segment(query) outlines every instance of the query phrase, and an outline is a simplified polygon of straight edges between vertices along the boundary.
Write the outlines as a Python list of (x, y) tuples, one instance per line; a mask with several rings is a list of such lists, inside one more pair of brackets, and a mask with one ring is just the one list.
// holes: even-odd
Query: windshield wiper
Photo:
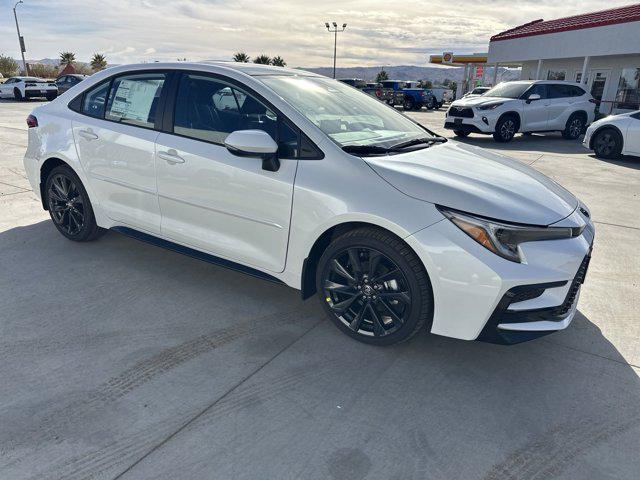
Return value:
[(447, 141), (447, 139), (443, 137), (436, 136), (434, 137), (429, 137), (419, 138), (403, 142), (392, 146), (389, 150), (392, 151), (396, 151), (404, 149), (413, 146), (417, 145), (424, 144), (430, 145), (436, 143), (443, 143)]
[(348, 153), (359, 154), (384, 154), (389, 153), (390, 150), (386, 148), (374, 145), (347, 145), (342, 147), (343, 151)]

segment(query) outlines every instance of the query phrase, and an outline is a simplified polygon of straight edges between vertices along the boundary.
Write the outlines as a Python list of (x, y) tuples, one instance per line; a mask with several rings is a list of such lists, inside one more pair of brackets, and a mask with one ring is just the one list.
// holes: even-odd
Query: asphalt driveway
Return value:
[[(327, 479), (637, 479), (640, 468), (640, 264), (640, 158), (604, 162), (589, 155), (580, 145), (555, 135), (518, 137), (509, 145), (496, 145), (490, 137), (471, 136), (465, 142), (496, 150), (530, 164), (569, 188), (590, 206), (597, 228), (595, 250), (575, 321), (567, 330), (530, 343), (507, 347), (461, 341), (423, 334), (406, 344), (389, 348), (370, 347), (350, 340), (325, 319), (316, 299), (301, 302), (298, 292), (223, 269), (113, 233), (89, 244), (71, 243), (58, 234), (30, 190), (21, 163), (26, 144), (26, 117), (36, 102), (0, 101), (0, 436), (0, 479)], [(411, 113), (413, 117), (443, 135), (443, 112)]]

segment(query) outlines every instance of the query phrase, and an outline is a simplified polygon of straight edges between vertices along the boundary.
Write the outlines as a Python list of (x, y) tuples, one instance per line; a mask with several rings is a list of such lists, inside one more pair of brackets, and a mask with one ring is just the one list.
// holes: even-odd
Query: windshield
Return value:
[(483, 95), (489, 97), (498, 97), (516, 99), (521, 97), (522, 95), (531, 85), (530, 83), (502, 83), (484, 93)]
[(259, 79), (267, 85), (319, 128), (341, 147), (357, 145), (388, 148), (398, 144), (420, 138), (431, 137), (430, 133), (402, 115), (367, 94), (358, 91), (337, 81), (322, 77), (278, 76), (263, 76)]

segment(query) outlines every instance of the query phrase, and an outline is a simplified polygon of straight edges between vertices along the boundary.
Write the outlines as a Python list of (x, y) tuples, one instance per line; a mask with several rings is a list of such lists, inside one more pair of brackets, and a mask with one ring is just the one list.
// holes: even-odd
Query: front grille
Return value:
[(553, 313), (554, 316), (561, 316), (566, 314), (571, 308), (575, 300), (581, 285), (584, 282), (591, 257), (589, 253), (583, 260), (573, 281), (563, 304), (556, 308)]
[(471, 108), (461, 107), (452, 106), (449, 110), (449, 115), (454, 117), (469, 118), (473, 118), (474, 116), (473, 110)]

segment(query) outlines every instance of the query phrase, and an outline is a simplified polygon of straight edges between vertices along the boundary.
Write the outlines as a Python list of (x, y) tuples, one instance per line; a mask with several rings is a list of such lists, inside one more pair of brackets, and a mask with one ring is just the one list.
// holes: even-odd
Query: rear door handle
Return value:
[(96, 134), (89, 130), (79, 130), (78, 134), (82, 137), (88, 140), (95, 140), (99, 138)]
[(185, 159), (178, 155), (175, 149), (171, 149), (165, 152), (158, 152), (158, 157), (164, 160), (170, 164), (185, 163)]

